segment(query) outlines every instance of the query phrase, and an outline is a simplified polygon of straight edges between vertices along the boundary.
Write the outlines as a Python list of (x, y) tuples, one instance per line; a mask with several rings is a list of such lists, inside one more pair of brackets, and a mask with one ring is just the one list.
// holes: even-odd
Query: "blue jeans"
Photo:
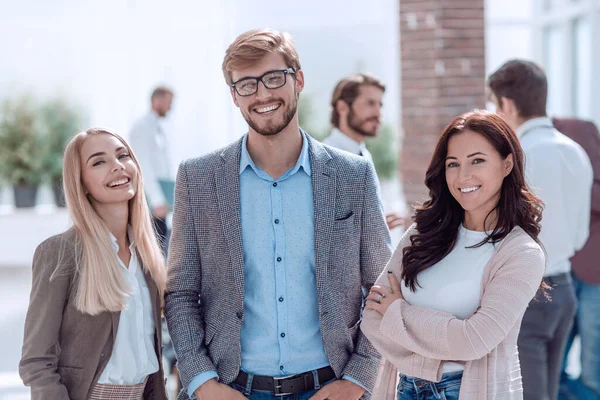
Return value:
[(329, 383), (334, 381), (336, 379), (333, 379), (323, 384), (320, 384), (316, 371), (313, 371), (315, 385), (314, 389), (296, 393), (292, 395), (276, 396), (271, 391), (266, 391), (252, 390), (251, 388), (253, 375), (249, 373), (248, 384), (246, 388), (234, 383), (229, 386), (238, 391), (251, 400), (307, 400), (311, 397), (324, 386)]
[[(566, 346), (561, 383), (561, 390), (560, 399), (566, 399), (575, 398), (580, 400), (595, 399), (600, 398), (600, 284), (592, 285), (585, 283), (573, 275), (573, 281), (578, 303), (576, 318)], [(574, 339), (579, 334), (581, 341), (581, 377), (577, 380), (571, 380), (565, 372), (568, 354)]]
[(401, 375), (398, 387), (398, 400), (458, 400), (463, 371), (458, 371), (444, 374), (440, 382), (433, 382), (417, 378), (408, 377)]

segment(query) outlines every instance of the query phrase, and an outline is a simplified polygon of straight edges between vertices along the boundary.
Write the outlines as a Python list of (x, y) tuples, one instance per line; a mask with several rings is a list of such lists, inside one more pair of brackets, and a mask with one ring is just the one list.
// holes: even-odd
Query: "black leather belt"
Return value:
[(549, 276), (543, 278), (544, 280), (549, 286), (554, 287), (558, 285), (567, 284), (572, 282), (572, 280), (571, 273), (560, 273), (562, 274), (558, 274)]
[[(285, 377), (274, 377), (254, 375), (252, 382), (252, 390), (268, 391), (272, 392), (275, 396), (282, 396), (315, 389), (315, 385), (313, 371)], [(327, 366), (317, 370), (320, 386), (336, 377), (331, 367)], [(246, 388), (248, 381), (248, 374), (242, 371), (241, 370), (233, 383)]]

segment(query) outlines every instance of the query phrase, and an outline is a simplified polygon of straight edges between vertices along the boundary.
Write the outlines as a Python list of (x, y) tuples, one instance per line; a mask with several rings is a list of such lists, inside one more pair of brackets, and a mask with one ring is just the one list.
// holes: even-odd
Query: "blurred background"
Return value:
[[(151, 89), (162, 83), (175, 90), (174, 106), (163, 126), (168, 133), (173, 171), (181, 160), (215, 150), (243, 135), (247, 126), (232, 102), (220, 68), (226, 47), (240, 33), (256, 27), (271, 27), (293, 34), (307, 82), (300, 102), (301, 126), (319, 139), (329, 134), (329, 104), (333, 88), (340, 79), (351, 73), (368, 72), (381, 78), (386, 85), (381, 133), (368, 143), (380, 178), (385, 209), (409, 215), (411, 204), (422, 197), (424, 169), (436, 138), (452, 117), (469, 109), (486, 107), (485, 77), (509, 58), (530, 58), (545, 67), (549, 82), (548, 110), (551, 116), (578, 117), (600, 123), (600, 102), (591, 100), (600, 90), (600, 75), (593, 71), (600, 63), (600, 0), (445, 0), (425, 1), (373, 0), (305, 0), (299, 3), (258, 0), (223, 0), (214, 2), (137, 0), (27, 0), (16, 1), (0, 0), (0, 186), (0, 344), (0, 399), (28, 399), (28, 393), (17, 372), (30, 284), (30, 262), (36, 245), (49, 236), (69, 228), (68, 215), (60, 203), (61, 156), (65, 142), (74, 132), (92, 126), (109, 127), (127, 137), (133, 121), (149, 111)], [(577, 374), (577, 357), (572, 356), (571, 372)], [(401, 233), (397, 230), (392, 233), (396, 241)]]

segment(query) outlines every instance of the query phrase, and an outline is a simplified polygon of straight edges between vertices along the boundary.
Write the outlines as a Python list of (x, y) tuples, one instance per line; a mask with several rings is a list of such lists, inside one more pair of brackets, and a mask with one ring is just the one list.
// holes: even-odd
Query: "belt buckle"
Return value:
[(294, 393), (284, 393), (280, 392), (282, 385), (277, 382), (280, 381), (291, 378), (297, 376), (297, 374), (292, 374), (294, 375), (290, 375), (282, 377), (273, 377), (274, 383), (275, 383), (274, 388), (274, 395), (277, 397), (289, 395), (290, 395)]
[(429, 384), (431, 382), (422, 380), (419, 382), (414, 382), (414, 383), (417, 387), (418, 388), (422, 388)]

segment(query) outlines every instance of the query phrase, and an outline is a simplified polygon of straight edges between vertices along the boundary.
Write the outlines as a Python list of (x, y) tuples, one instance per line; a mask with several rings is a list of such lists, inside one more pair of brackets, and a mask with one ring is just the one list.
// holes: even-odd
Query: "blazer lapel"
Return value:
[(315, 257), (317, 290), (319, 298), (319, 308), (324, 300), (325, 288), (327, 281), (327, 267), (333, 231), (333, 222), (335, 217), (336, 183), (337, 176), (336, 169), (328, 165), (331, 157), (324, 147), (309, 136), (308, 135), (311, 161), (313, 194), (314, 211), (315, 251)]
[(223, 162), (221, 166), (215, 169), (215, 179), (218, 204), (223, 231), (228, 247), (232, 265), (234, 281), (242, 300), (244, 296), (244, 270), (240, 207), (240, 189), (239, 168), (242, 139), (225, 149), (221, 155)]
[(151, 299), (152, 313), (157, 330), (161, 328), (162, 321), (161, 320), (161, 309), (160, 294), (154, 280), (149, 272), (145, 271), (144, 270), (146, 283), (148, 287)]
[(112, 312), (110, 313), (111, 317), (112, 329), (113, 347), (116, 340), (118, 327), (119, 325), (120, 316), (121, 312)]
[(156, 284), (150, 273), (144, 270), (146, 283), (148, 287), (151, 299), (152, 313), (155, 324), (155, 336), (154, 334), (155, 342), (155, 350), (160, 359), (162, 356), (162, 330), (161, 309), (162, 305), (161, 302), (160, 293)]

